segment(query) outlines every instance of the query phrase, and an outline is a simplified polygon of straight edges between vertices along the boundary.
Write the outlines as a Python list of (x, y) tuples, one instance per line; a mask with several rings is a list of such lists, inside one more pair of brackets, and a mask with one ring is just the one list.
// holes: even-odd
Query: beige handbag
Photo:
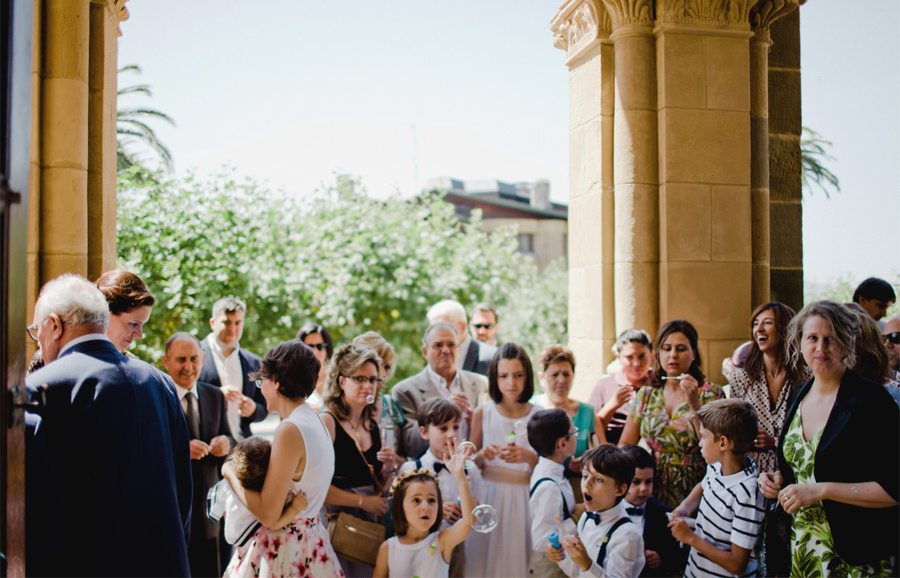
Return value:
[(346, 512), (339, 512), (338, 514), (330, 518), (328, 524), (328, 530), (333, 548), (338, 555), (352, 561), (374, 567), (376, 562), (378, 551), (386, 536), (385, 525), (366, 521)]

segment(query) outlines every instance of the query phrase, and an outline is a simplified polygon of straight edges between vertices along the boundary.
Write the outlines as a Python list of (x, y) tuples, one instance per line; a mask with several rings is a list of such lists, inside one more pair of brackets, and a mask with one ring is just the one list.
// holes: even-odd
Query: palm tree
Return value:
[[(146, 108), (125, 108), (117, 106), (117, 173), (121, 173), (133, 166), (142, 164), (137, 154), (128, 150), (131, 143), (138, 142), (150, 149), (158, 155), (164, 168), (171, 171), (172, 165), (172, 157), (170, 151), (157, 137), (154, 131), (145, 121), (149, 119), (163, 120), (175, 126), (174, 120), (167, 115), (157, 110)], [(126, 95), (137, 94), (142, 94), (148, 97), (152, 96), (149, 85), (142, 84), (120, 88), (117, 93), (119, 99)], [(129, 72), (141, 73), (141, 69), (136, 65), (129, 65), (119, 69), (118, 73)]]
[(803, 135), (800, 142), (802, 166), (802, 187), (812, 193), (812, 182), (816, 184), (825, 192), (826, 198), (830, 198), (829, 191), (826, 184), (833, 186), (836, 191), (840, 192), (839, 178), (823, 165), (822, 161), (835, 159), (826, 152), (826, 147), (832, 147), (832, 142), (823, 140), (818, 133), (807, 127), (802, 127)]

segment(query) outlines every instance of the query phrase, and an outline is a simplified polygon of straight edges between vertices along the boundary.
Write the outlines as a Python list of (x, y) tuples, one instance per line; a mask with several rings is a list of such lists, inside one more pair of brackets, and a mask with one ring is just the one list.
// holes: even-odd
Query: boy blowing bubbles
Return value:
[[(732, 398), (707, 403), (697, 412), (701, 423), (700, 434), (701, 453), (708, 464), (706, 476), (672, 513), (673, 519), (669, 525), (675, 538), (691, 547), (686, 575), (701, 576), (738, 576), (754, 573), (758, 567), (754, 552), (765, 511), (764, 498), (759, 490), (756, 466), (752, 459), (744, 455), (753, 443), (758, 431), (757, 415), (748, 401)], [(695, 533), (682, 518), (688, 516), (699, 508)]]

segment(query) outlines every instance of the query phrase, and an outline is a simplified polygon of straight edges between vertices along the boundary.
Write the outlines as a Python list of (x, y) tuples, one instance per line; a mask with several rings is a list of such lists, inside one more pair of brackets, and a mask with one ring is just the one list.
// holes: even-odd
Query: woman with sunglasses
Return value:
[(323, 393), (328, 372), (328, 363), (334, 352), (333, 340), (325, 326), (313, 323), (306, 323), (298, 333), (296, 339), (312, 348), (320, 362), (320, 371), (315, 390), (306, 401), (317, 411), (321, 410)]
[[(345, 511), (362, 519), (375, 522), (387, 512), (388, 506), (383, 489), (389, 485), (397, 456), (392, 448), (383, 447), (380, 439), (375, 400), (382, 383), (382, 360), (374, 349), (347, 344), (336, 352), (326, 388), (322, 418), (332, 438), (336, 460), (334, 474), (325, 502), (329, 513)], [(339, 556), (342, 567), (347, 577), (370, 577), (373, 573), (373, 567), (352, 562)]]

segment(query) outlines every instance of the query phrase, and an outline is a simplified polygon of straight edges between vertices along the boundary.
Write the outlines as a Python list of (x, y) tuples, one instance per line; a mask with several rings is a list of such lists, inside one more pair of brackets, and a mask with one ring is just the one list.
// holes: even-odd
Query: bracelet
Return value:
[(363, 500), (363, 496), (359, 496), (357, 509), (358, 508), (361, 509), (362, 507)]

